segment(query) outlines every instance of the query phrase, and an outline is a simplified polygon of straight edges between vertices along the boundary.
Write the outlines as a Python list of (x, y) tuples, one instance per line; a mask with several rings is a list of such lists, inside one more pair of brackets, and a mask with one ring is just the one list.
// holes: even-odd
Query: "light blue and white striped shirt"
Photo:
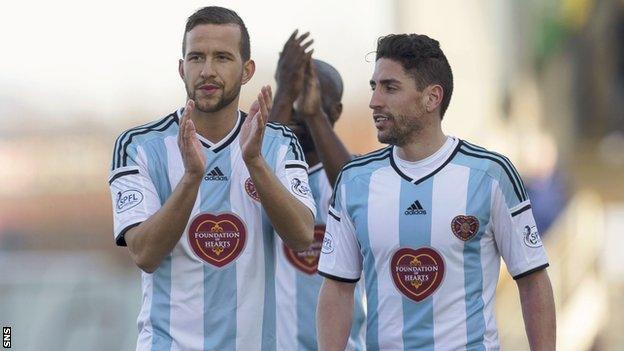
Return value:
[(364, 272), (367, 301), (367, 333), (366, 342), (368, 350), (498, 350), (499, 344), (494, 313), (494, 301), (501, 256), (505, 261), (509, 272), (516, 279), (546, 267), (548, 263), (535, 223), (525, 189), (515, 169), (507, 158), (450, 136), (442, 148), (427, 159), (412, 164), (398, 159), (395, 147), (391, 146), (356, 159), (344, 167), (337, 183), (329, 214), (325, 240), (319, 264), (319, 273), (329, 278), (356, 282)]
[[(235, 126), (227, 136), (215, 144), (198, 135), (207, 159), (206, 174), (202, 183), (188, 223), (180, 240), (152, 274), (142, 272), (143, 301), (138, 320), (139, 333), (137, 347), (139, 351), (210, 350), (276, 350), (275, 326), (276, 317), (274, 232), (260, 203), (257, 193), (241, 156), (239, 134), (245, 115), (239, 111)], [(129, 130), (120, 135), (116, 142), (109, 181), (114, 209), (114, 236), (118, 245), (125, 245), (124, 232), (146, 220), (164, 204), (182, 177), (184, 169), (177, 142), (178, 126), (181, 109), (158, 121)], [(295, 135), (284, 126), (268, 123), (265, 131), (262, 148), (263, 155), (282, 183), (294, 195), (315, 213), (315, 205), (308, 186), (307, 165)]]
[[(301, 350), (312, 351), (318, 349), (316, 334), (316, 310), (319, 292), (323, 278), (317, 274), (317, 266), (324, 235), (329, 203), (332, 193), (332, 188), (321, 163), (309, 168), (309, 183), (316, 205), (315, 239), (312, 245), (304, 251), (296, 252), (290, 249), (276, 236), (276, 252), (277, 256), (276, 279), (276, 290), (278, 307), (277, 316), (277, 338), (278, 350)], [(357, 284), (354, 302), (354, 314), (349, 342), (346, 350), (364, 350), (365, 316), (362, 284)]]

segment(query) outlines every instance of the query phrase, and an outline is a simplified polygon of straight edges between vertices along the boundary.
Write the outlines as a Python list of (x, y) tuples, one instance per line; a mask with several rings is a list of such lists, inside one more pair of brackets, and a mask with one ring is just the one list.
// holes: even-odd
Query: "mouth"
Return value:
[(207, 94), (212, 94), (220, 89), (220, 86), (219, 86), (215, 84), (204, 84), (200, 86), (199, 85), (198, 90), (203, 92)]
[(375, 124), (376, 128), (381, 129), (385, 127), (389, 124), (391, 123), (392, 118), (386, 115), (380, 114), (374, 114), (373, 117)]

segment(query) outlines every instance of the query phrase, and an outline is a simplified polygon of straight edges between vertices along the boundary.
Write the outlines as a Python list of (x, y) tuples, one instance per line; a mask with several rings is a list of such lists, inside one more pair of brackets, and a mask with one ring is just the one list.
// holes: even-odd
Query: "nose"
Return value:
[(384, 104), (382, 95), (380, 91), (380, 89), (377, 89), (373, 90), (371, 98), (369, 103), (369, 107), (373, 110), (378, 110), (382, 108)]
[(200, 73), (200, 76), (204, 79), (205, 79), (216, 76), (215, 75), (215, 73), (211, 60), (206, 60), (204, 64)]

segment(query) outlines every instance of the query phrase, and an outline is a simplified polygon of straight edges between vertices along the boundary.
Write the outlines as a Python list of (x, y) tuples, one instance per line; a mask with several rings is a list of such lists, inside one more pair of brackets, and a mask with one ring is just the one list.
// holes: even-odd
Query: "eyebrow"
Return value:
[(236, 56), (232, 53), (228, 51), (216, 51), (215, 50), (214, 55), (218, 55), (220, 54), (229, 56), (233, 57)]
[(187, 57), (192, 55), (203, 56), (205, 55), (201, 52), (195, 51), (191, 51), (186, 54)]
[[(385, 85), (394, 84), (401, 85), (401, 83), (399, 80), (395, 79), (383, 79), (379, 81), (379, 85)], [(370, 85), (377, 85), (377, 83), (373, 80), (371, 79), (369, 82)]]

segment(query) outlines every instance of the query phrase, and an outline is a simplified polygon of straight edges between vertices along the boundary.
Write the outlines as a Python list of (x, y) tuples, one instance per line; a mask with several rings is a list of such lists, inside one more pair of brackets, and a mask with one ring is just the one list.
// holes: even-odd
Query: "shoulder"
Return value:
[(392, 146), (388, 146), (363, 155), (357, 156), (345, 165), (343, 167), (339, 175), (337, 182), (347, 182), (361, 176), (369, 175), (376, 170), (382, 167), (388, 166), (390, 161), (390, 156), (392, 152)]
[(124, 166), (123, 163), (126, 156), (129, 152), (133, 152), (140, 145), (147, 143), (151, 140), (177, 133), (179, 113), (181, 113), (180, 109), (165, 116), (148, 123), (127, 129), (120, 134), (115, 141), (113, 157), (113, 168)]
[(288, 148), (294, 155), (296, 159), (304, 160), (304, 152), (296, 136), (292, 130), (285, 125), (274, 122), (268, 122), (266, 125), (264, 136), (265, 143), (272, 148), (278, 148), (284, 146)]
[(460, 140), (458, 152), (453, 162), (470, 167), (471, 169), (480, 170), (496, 181), (502, 188), (509, 188), (509, 190), (513, 190), (514, 194), (521, 202), (527, 200), (527, 194), (523, 183), (518, 171), (508, 157), (495, 151), (492, 151), (464, 140)]
[(297, 139), (293, 131), (285, 125), (280, 123), (274, 122), (267, 122), (265, 132), (265, 138), (275, 139), (278, 141), (287, 142), (292, 139)]

